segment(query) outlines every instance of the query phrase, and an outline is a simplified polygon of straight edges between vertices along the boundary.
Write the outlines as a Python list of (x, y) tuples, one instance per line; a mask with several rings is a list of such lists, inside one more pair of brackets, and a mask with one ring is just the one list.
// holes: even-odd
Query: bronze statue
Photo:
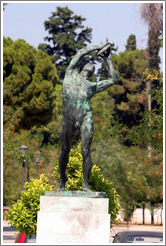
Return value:
[[(63, 114), (61, 136), (61, 150), (59, 158), (60, 182), (59, 190), (65, 190), (65, 184), (67, 180), (67, 177), (65, 173), (67, 164), (69, 159), (69, 154), (71, 146), (71, 142), (74, 135), (77, 130), (80, 130), (81, 140), (81, 153), (83, 157), (83, 176), (84, 180), (83, 185), (83, 191), (90, 191), (88, 184), (89, 179), (92, 167), (92, 163), (90, 151), (90, 146), (92, 141), (93, 135), (93, 124), (92, 115), (90, 107), (90, 100), (95, 94), (100, 92), (108, 88), (115, 83), (116, 79), (116, 75), (111, 59), (110, 48), (110, 44), (106, 43), (98, 46), (91, 46), (85, 47), (78, 51), (78, 52), (71, 61), (66, 71), (65, 77), (63, 83), (63, 89), (62, 93), (63, 97)], [(102, 56), (107, 59), (108, 69), (108, 80), (105, 80), (97, 82), (91, 82), (87, 79), (94, 73), (95, 68), (93, 64), (88, 63), (81, 69), (83, 58), (89, 54), (94, 51), (98, 51), (97, 55), (103, 55), (106, 50), (107, 55)]]

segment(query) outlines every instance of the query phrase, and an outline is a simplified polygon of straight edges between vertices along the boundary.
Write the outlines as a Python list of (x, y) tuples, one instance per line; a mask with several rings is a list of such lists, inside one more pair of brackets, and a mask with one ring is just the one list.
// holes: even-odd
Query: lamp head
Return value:
[(21, 154), (26, 154), (28, 150), (28, 147), (26, 145), (22, 145), (20, 148), (20, 151), (23, 153)]

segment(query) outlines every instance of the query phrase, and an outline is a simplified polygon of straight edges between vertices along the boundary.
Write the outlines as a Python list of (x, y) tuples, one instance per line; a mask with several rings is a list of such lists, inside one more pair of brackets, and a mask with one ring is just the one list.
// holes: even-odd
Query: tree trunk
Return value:
[(30, 180), (30, 173), (29, 175), (30, 168), (28, 164), (27, 166), (27, 182), (31, 181)]
[[(149, 80), (148, 83), (147, 87), (148, 101), (148, 109), (150, 113), (151, 111), (151, 94), (149, 92), (151, 88), (151, 84)], [(151, 151), (151, 146), (149, 143), (148, 148), (148, 157), (150, 158), (152, 154)], [(149, 119), (149, 128), (151, 125), (151, 116)]]
[(24, 190), (25, 180), (25, 168), (26, 160), (23, 160), (22, 169), (22, 192)]
[(162, 208), (161, 211), (161, 224), (160, 225), (164, 224), (162, 222)]
[(152, 210), (151, 215), (151, 224), (154, 225), (154, 215)]
[(153, 226), (154, 222), (154, 207), (153, 209), (154, 204), (155, 203), (151, 202), (151, 223)]
[(143, 211), (142, 209), (143, 215), (143, 219), (142, 223), (144, 226), (145, 222), (145, 203), (143, 203)]

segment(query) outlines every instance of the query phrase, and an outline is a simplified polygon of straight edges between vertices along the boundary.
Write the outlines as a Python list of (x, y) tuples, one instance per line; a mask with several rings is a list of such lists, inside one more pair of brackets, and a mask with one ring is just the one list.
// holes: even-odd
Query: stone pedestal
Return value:
[(110, 230), (110, 216), (108, 213), (108, 198), (95, 198), (97, 194), (97, 196), (101, 197), (101, 193), (100, 195), (95, 192), (95, 194), (91, 193), (91, 196), (85, 197), (85, 192), (79, 193), (80, 197), (75, 194), (75, 196), (66, 196), (67, 193), (65, 191), (61, 197), (58, 192), (54, 192), (53, 195), (41, 196), (40, 201), (40, 211), (38, 212), (37, 223), (37, 244), (49, 245), (52, 244), (52, 245), (79, 244), (109, 244)]

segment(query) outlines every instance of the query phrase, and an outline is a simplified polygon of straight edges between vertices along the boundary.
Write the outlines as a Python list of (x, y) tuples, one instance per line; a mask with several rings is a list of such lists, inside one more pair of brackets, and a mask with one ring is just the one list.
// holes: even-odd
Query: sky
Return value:
[(68, 6), (75, 14), (80, 15), (87, 20), (83, 22), (83, 26), (92, 28), (92, 45), (97, 45), (106, 41), (106, 39), (118, 46), (118, 52), (124, 51), (127, 40), (130, 34), (136, 34), (137, 48), (140, 49), (144, 49), (147, 47), (148, 31), (148, 27), (141, 18), (139, 9), (142, 3), (137, 1), (133, 2), (103, 1), (90, 1), (92, 2), (74, 1), (51, 1), (53, 2), (46, 1), (42, 2), (28, 1), (17, 2), (11, 1), (5, 8), (3, 12), (3, 34), (5, 37), (9, 37), (16, 41), (19, 38), (23, 39), (30, 44), (37, 48), (39, 44), (44, 42), (44, 37), (47, 36), (47, 32), (44, 27), (44, 21), (48, 19), (58, 6), (62, 6), (63, 7)]

